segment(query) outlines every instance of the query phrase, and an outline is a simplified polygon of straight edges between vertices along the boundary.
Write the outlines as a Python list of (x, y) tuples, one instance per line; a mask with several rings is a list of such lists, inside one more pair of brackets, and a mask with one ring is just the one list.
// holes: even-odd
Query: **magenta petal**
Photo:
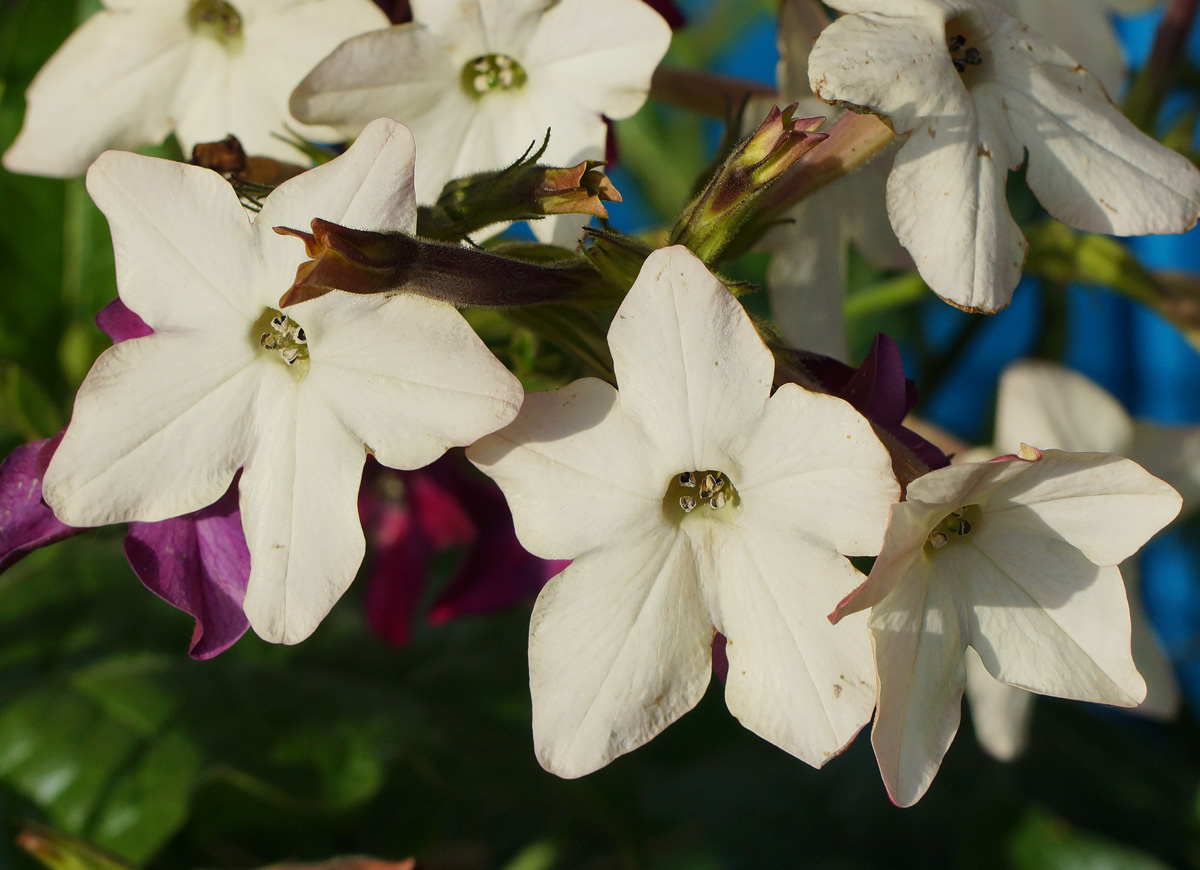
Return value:
[(373, 561), (366, 593), (367, 618), (371, 627), (382, 639), (396, 646), (406, 645), (411, 637), (413, 619), (424, 593), (431, 547), (409, 511), (402, 506), (385, 504), (375, 508), (371, 534)]
[(0, 465), (0, 572), (6, 569), (34, 550), (82, 532), (59, 521), (42, 499), (42, 474), (61, 438), (60, 433), (52, 438), (33, 442), (17, 448)]
[(153, 334), (153, 329), (144, 322), (141, 317), (126, 307), (118, 297), (97, 313), (95, 320), (97, 327), (107, 335), (115, 344), (128, 340)]
[(130, 523), (125, 543), (126, 556), (135, 573), (145, 586), (168, 603), (194, 617), (196, 622), (188, 653), (195, 659), (211, 658), (231, 646), (249, 627), (242, 606), (250, 571), (250, 559), (241, 524), (235, 480), (225, 495), (214, 504), (191, 514), (155, 523)]
[(547, 581), (570, 562), (549, 562), (529, 554), (517, 540), (511, 515), (501, 492), (491, 481), (479, 482), (463, 478), (458, 482), (461, 500), (479, 531), (455, 577), (434, 603), (427, 617), (431, 624), (440, 624), (461, 616), (483, 614), (509, 608), (536, 595)]
[(476, 526), (451, 487), (451, 472), (443, 460), (420, 471), (403, 474), (409, 512), (434, 551), (440, 551), (456, 545), (468, 543), (476, 538)]

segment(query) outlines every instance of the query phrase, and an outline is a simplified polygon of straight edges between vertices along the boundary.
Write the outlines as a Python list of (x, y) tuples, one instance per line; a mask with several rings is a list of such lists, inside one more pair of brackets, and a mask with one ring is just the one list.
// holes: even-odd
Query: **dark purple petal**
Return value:
[(867, 356), (846, 384), (837, 394), (871, 420), (887, 427), (899, 426), (917, 400), (915, 384), (906, 379), (899, 349), (889, 337), (881, 333), (876, 337)]
[(678, 30), (685, 26), (686, 22), (685, 16), (672, 0), (644, 0), (647, 4), (661, 15), (667, 22), (670, 26), (672, 30)]
[(428, 563), (433, 551), (407, 507), (403, 505), (381, 505), (375, 512), (373, 525), (367, 531), (373, 552), (373, 561), (366, 593), (367, 622), (379, 637), (396, 646), (406, 645), (411, 637), (413, 619), (423, 596), (427, 580)]
[(0, 465), (0, 573), (34, 550), (82, 532), (82, 530), (61, 523), (42, 499), (42, 477), (45, 467), (62, 437), (61, 432), (52, 438), (33, 442), (17, 448)]
[(376, 4), (387, 14), (392, 24), (398, 24), (407, 23), (412, 21), (412, 14), (409, 0), (375, 0)]
[(168, 603), (194, 617), (196, 622), (188, 653), (195, 659), (211, 658), (231, 646), (249, 627), (242, 607), (250, 571), (250, 559), (241, 524), (236, 479), (228, 491), (214, 504), (191, 514), (155, 523), (130, 523), (125, 543), (126, 556), (135, 573), (145, 586)]
[(97, 327), (102, 331), (116, 344), (120, 342), (153, 334), (153, 330), (143, 321), (141, 317), (126, 307), (118, 297), (97, 313), (95, 320)]
[(561, 571), (569, 562), (543, 560), (528, 553), (518, 542), (507, 503), (498, 487), (489, 480), (468, 478), (464, 473), (456, 481), (460, 500), (479, 531), (455, 577), (434, 603), (427, 617), (431, 624), (440, 624), (461, 616), (482, 614), (510, 608), (535, 596), (550, 578)]

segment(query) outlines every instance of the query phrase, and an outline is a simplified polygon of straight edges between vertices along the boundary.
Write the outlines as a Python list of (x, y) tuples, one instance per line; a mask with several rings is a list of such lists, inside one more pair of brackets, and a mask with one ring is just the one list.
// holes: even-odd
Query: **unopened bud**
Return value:
[(826, 138), (826, 134), (815, 132), (825, 118), (793, 118), (797, 103), (782, 111), (776, 106), (756, 131), (733, 150), (706, 187), (684, 212), (671, 233), (670, 242), (684, 244), (708, 264), (713, 263), (752, 211), (763, 193), (806, 153)]
[(498, 171), (484, 172), (448, 182), (434, 205), (419, 210), (418, 231), (423, 237), (456, 242), (484, 228), (498, 223), (536, 219), (547, 215), (580, 214), (609, 217), (603, 202), (621, 202), (621, 195), (602, 170), (603, 163), (589, 160), (572, 167), (548, 167), (537, 163), (548, 143), (548, 138), (535, 153), (532, 149), (510, 166)]

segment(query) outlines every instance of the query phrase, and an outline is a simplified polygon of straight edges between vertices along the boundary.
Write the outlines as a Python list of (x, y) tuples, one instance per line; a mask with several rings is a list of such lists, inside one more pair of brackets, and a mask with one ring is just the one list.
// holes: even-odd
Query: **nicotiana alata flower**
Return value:
[(1100, 80), (1111, 97), (1118, 98), (1126, 69), (1126, 65), (1110, 15), (1139, 13), (1159, 4), (1163, 0), (991, 0), (993, 4), (1026, 24), (1060, 47)]
[(648, 741), (698, 702), (709, 682), (714, 630), (728, 638), (727, 706), (745, 727), (812, 765), (821, 765), (846, 745), (869, 718), (874, 695), (869, 646), (862, 622), (833, 628), (821, 613), (860, 578), (845, 556), (875, 553), (888, 507), (899, 495), (889, 458), (865, 419), (841, 400), (784, 383), (771, 395), (774, 361), (738, 301), (689, 251), (676, 246), (652, 253), (613, 321), (609, 336), (618, 387), (586, 378), (557, 391), (531, 394), (514, 424), (470, 447), (467, 457), (498, 481), (513, 511), (518, 538), (529, 551), (546, 558), (575, 560), (540, 593), (531, 621), (529, 654), (535, 750), (543, 766), (560, 776), (579, 777)]
[(1106, 454), (1042, 451), (1022, 446), (1021, 455), (939, 469), (916, 480), (907, 487), (906, 500), (893, 506), (883, 547), (866, 583), (836, 609), (832, 619), (871, 608), (869, 623), (874, 649), (879, 691), (872, 741), (889, 797), (903, 807), (916, 802), (928, 788), (957, 730), (965, 678), (965, 653), (972, 646), (995, 679), (1033, 692), (1129, 707), (1142, 702), (1146, 687), (1131, 658), (1129, 612), (1118, 563), (1130, 556), (1179, 512), (1180, 498), (1175, 491), (1130, 460)]
[(1058, 47), (989, 3), (975, 0), (834, 0), (829, 5), (846, 12), (819, 36), (809, 61), (811, 87), (822, 99), (873, 111), (909, 138), (898, 153), (887, 185), (887, 207), (893, 228), (930, 287), (949, 302), (968, 310), (991, 312), (1007, 306), (1022, 271), (1027, 243), (1008, 210), (1005, 194), (1006, 175), (1028, 159), (1026, 182), (1048, 212), (1064, 224), (1090, 231), (1123, 235), (1181, 232), (1194, 225), (1200, 212), (1200, 174), (1188, 160), (1142, 134), (1112, 105), (1099, 82)]
[(364, 555), (364, 541), (356, 507), (361, 472), (368, 450), (385, 466), (409, 469), (429, 464), (451, 446), (465, 444), (510, 422), (521, 402), (521, 388), (450, 305), (411, 295), (355, 297), (335, 293), (279, 311), (277, 301), (306, 257), (302, 245), (272, 228), (306, 226), (317, 215), (378, 231), (412, 231), (416, 220), (411, 180), (414, 150), (410, 134), (394, 121), (373, 123), (345, 155), (280, 185), (252, 221), (225, 180), (209, 170), (122, 153), (104, 154), (88, 173), (88, 189), (112, 227), (120, 297), (155, 333), (119, 344), (102, 354), (79, 391), (71, 424), (45, 476), (44, 497), (62, 521), (81, 526), (137, 520), (152, 521), (186, 513), (217, 501), (240, 467), (240, 509), (252, 563), (244, 607), (253, 629), (272, 641), (295, 642), (309, 635), (351, 581)]
[(308, 138), (331, 139), (333, 130), (296, 124), (286, 110), (289, 92), (315, 64), (348, 37), (387, 25), (387, 18), (372, 0), (104, 0), (103, 7), (79, 28), (40, 71), (28, 91), (24, 127), (2, 161), (10, 171), (63, 177), (81, 174), (100, 153), (108, 148), (135, 149), (157, 143), (173, 131), (186, 152), (195, 144), (236, 135), (249, 153), (296, 162), (302, 153), (279, 138), (290, 127)]
[[(668, 48), (672, 33), (664, 19), (641, 0), (469, 0), (451, 3), (440, 0), (413, 0), (413, 22), (348, 40), (311, 72), (292, 95), (291, 108), (296, 117), (311, 123), (328, 124), (351, 137), (377, 116), (394, 117), (411, 127), (422, 156), (416, 178), (417, 201), (431, 204), (448, 180), (509, 165), (551, 132), (543, 162), (567, 167), (586, 159), (604, 160), (606, 128), (603, 118), (621, 119), (636, 113), (647, 97), (651, 75)], [(556, 218), (533, 223), (535, 231), (543, 232)]]
[[(1183, 515), (1200, 506), (1200, 426), (1162, 426), (1133, 419), (1113, 396), (1082, 374), (1045, 361), (1022, 361), (1011, 366), (1001, 375), (996, 412), (995, 452), (1005, 452), (1027, 442), (1065, 450), (1113, 453), (1129, 457), (1176, 488), (1183, 498)], [(967, 693), (973, 712), (972, 718), (981, 746), (1004, 761), (1019, 755), (1027, 744), (1034, 695), (994, 681), (977, 658), (968, 658)], [(1179, 709), (1179, 691), (1170, 665), (1160, 649), (1139, 595), (1136, 559), (1120, 565), (1129, 597), (1134, 662), (1148, 685), (1146, 698), (1134, 711), (1155, 718), (1171, 718)]]

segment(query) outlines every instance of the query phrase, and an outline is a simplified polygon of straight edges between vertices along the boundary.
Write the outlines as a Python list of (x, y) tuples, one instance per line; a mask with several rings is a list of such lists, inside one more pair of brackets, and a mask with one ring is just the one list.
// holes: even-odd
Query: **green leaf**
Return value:
[(1097, 835), (1074, 828), (1065, 821), (1042, 811), (1033, 811), (1019, 826), (1010, 840), (1009, 847), (1013, 867), (1017, 870), (1169, 870), (1168, 866), (1152, 857), (1125, 846), (1115, 844)]

